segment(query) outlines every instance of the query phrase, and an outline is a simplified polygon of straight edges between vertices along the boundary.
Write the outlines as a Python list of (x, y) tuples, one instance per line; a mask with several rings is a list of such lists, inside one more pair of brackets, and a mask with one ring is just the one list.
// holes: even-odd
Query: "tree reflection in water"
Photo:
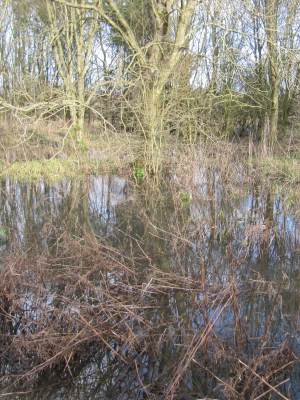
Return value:
[(1, 279), (1, 394), (29, 391), (28, 398), (66, 399), (131, 399), (200, 398), (206, 396), (231, 399), (281, 398), (299, 398), (299, 369), (295, 358), (298, 353), (299, 299), (299, 223), (292, 208), (286, 206), (285, 197), (268, 188), (257, 185), (241, 195), (233, 196), (215, 171), (201, 169), (195, 180), (191, 200), (184, 203), (174, 188), (174, 183), (165, 181), (160, 188), (139, 187), (129, 191), (127, 181), (118, 177), (91, 177), (85, 181), (65, 181), (52, 185), (41, 182), (33, 184), (14, 182), (8, 179), (1, 183), (0, 224), (8, 233), (6, 246), (2, 246)]

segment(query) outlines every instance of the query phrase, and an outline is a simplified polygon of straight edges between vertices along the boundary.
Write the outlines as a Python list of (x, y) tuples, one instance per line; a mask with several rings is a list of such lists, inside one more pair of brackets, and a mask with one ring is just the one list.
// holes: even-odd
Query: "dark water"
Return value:
[[(300, 239), (298, 207), (291, 194), (254, 183), (234, 187), (224, 183), (218, 173), (198, 169), (189, 188), (180, 184), (176, 177), (169, 177), (159, 188), (135, 187), (121, 177), (91, 177), (83, 181), (64, 181), (56, 184), (15, 182), (9, 179), (2, 181), (0, 201), (1, 254), (3, 261), (8, 254), (31, 251), (50, 254), (59, 236), (64, 232), (76, 238), (91, 234), (108, 243), (127, 257), (136, 259), (142, 285), (148, 290), (159, 276), (149, 275), (149, 265), (164, 274), (173, 273), (199, 283), (199, 292), (193, 289), (193, 294), (171, 288), (153, 300), (149, 320), (153, 325), (157, 324), (159, 333), (152, 337), (148, 348), (134, 351), (135, 364), (126, 366), (109, 348), (105, 351), (95, 348), (89, 349), (85, 360), (70, 366), (70, 377), (61, 379), (56, 375), (44, 374), (30, 394), (16, 386), (2, 386), (2, 398), (19, 398), (6, 393), (23, 391), (26, 398), (71, 399), (130, 399), (163, 398), (171, 373), (182, 358), (182, 348), (187, 348), (206, 323), (217, 314), (212, 332), (229, 350), (238, 347), (240, 356), (249, 361), (260, 351), (264, 356), (287, 343), (296, 358), (300, 352), (299, 318), (300, 302)], [(187, 399), (214, 398), (228, 398), (222, 382), (203, 369), (199, 370), (197, 362), (203, 361), (201, 352), (187, 369), (177, 391), (177, 398)], [(227, 382), (232, 382), (230, 375), (230, 361), (219, 354), (219, 344), (210, 346), (206, 353), (205, 366)], [(280, 379), (287, 382), (277, 388), (289, 399), (300, 399), (300, 380), (298, 364), (296, 360)], [(232, 286), (233, 279), (238, 293), (239, 305), (221, 308), (228, 297), (216, 305), (218, 293)], [(241, 344), (237, 333), (237, 313), (243, 323), (241, 330), (247, 330), (247, 340)], [(44, 303), (45, 307), (51, 307), (57, 288), (51, 287)], [(8, 360), (6, 365), (3, 361), (1, 371), (3, 375), (16, 369)], [(24, 308), (32, 308), (33, 300), (27, 290)], [(262, 399), (282, 398), (272, 391)], [(204, 294), (203, 285), (210, 290), (209, 300)], [(4, 261), (0, 262), (0, 268), (3, 272), (7, 267)], [(212, 303), (203, 312), (202, 303)], [(254, 399), (249, 391), (243, 398)], [(145, 331), (136, 329), (136, 334), (145, 335)], [(156, 343), (162, 337), (164, 343), (161, 347)], [(117, 349), (126, 355), (129, 349)], [(2, 355), (10, 351), (1, 349)]]

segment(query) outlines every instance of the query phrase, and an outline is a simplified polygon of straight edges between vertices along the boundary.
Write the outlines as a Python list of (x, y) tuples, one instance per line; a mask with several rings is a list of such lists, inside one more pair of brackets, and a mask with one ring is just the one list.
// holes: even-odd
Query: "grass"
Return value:
[[(48, 127), (40, 127), (35, 131), (31, 131), (26, 135), (13, 128), (9, 129), (3, 128), (0, 138), (0, 177), (8, 176), (12, 178), (24, 181), (33, 181), (44, 179), (50, 182), (58, 181), (64, 178), (75, 178), (79, 176), (94, 174), (126, 174), (135, 160), (141, 147), (139, 138), (132, 138), (112, 132), (94, 132), (84, 137), (84, 146), (74, 141), (64, 133), (63, 128), (56, 127), (52, 130)], [(13, 130), (14, 135), (10, 134)]]
[(258, 166), (263, 176), (271, 179), (290, 184), (296, 184), (300, 183), (300, 160), (296, 157), (292, 158), (288, 157), (268, 156), (268, 157), (261, 158), (258, 162)]
[(91, 160), (53, 159), (48, 160), (39, 160), (17, 161), (6, 167), (2, 168), (0, 175), (1, 178), (5, 176), (22, 181), (37, 181), (44, 178), (48, 182), (56, 182), (68, 177), (69, 179), (81, 177), (87, 175), (91, 175), (111, 173), (119, 173), (118, 165), (113, 160), (99, 161)]
[[(25, 129), (15, 126), (1, 126), (0, 145), (0, 177), (7, 176), (20, 180), (33, 181), (43, 178), (51, 182), (67, 178), (73, 178), (90, 174), (114, 174), (127, 175), (129, 170), (136, 179), (142, 180), (146, 177), (147, 163), (145, 159), (145, 142), (140, 136), (105, 130), (98, 126), (89, 126), (83, 144), (74, 142), (71, 136), (66, 135), (67, 129), (65, 125), (53, 122), (46, 125), (38, 125)], [(239, 188), (239, 174), (242, 170), (247, 171), (248, 149), (248, 142), (232, 143), (220, 140), (204, 142), (199, 137), (199, 142), (192, 145), (174, 142), (174, 136), (164, 138), (164, 145), (159, 158), (160, 169), (171, 171), (181, 176), (185, 175), (188, 181), (192, 173), (192, 169), (201, 166), (208, 168), (217, 168), (221, 170), (223, 180), (236, 181)], [(251, 175), (275, 183), (293, 185), (300, 182), (300, 143), (293, 144), (293, 154), (286, 150), (290, 146), (281, 143), (279, 151), (272, 156), (262, 156), (257, 148), (257, 153), (251, 168)]]
[(79, 165), (71, 160), (65, 160), (53, 159), (49, 160), (32, 160), (23, 162), (18, 160), (6, 168), (1, 171), (1, 176), (7, 176), (23, 181), (31, 180), (34, 181), (39, 179), (44, 178), (51, 182), (59, 180), (65, 177), (71, 178), (76, 177), (79, 171)]

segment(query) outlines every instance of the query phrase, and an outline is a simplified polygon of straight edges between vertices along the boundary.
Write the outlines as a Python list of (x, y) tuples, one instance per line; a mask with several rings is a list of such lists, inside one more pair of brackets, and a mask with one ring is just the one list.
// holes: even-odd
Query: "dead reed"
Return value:
[[(272, 398), (273, 394), (282, 399), (288, 399), (289, 373), (297, 359), (293, 352), (288, 339), (274, 347), (271, 335), (278, 304), (279, 288), (269, 285), (262, 280), (239, 284), (233, 269), (229, 282), (213, 284), (200, 273), (193, 277), (171, 269), (165, 272), (156, 267), (150, 255), (143, 253), (129, 257), (90, 235), (77, 240), (64, 233), (50, 253), (18, 253), (7, 256), (0, 278), (0, 307), (1, 329), (0, 343), (1, 361), (1, 398), (9, 398), (12, 393), (34, 393), (43, 380), (72, 379), (84, 369), (95, 355), (109, 354), (108, 363), (117, 366), (119, 376), (127, 367), (135, 377), (135, 384), (147, 398), (158, 399), (188, 398), (183, 394), (192, 384), (196, 399), (209, 393), (220, 399), (249, 399), (254, 400)], [(265, 320), (260, 335), (252, 337), (251, 321), (245, 320), (242, 309), (245, 298), (252, 296), (256, 290), (258, 296), (268, 296), (272, 298), (269, 319)], [(104, 365), (101, 373), (105, 375)]]

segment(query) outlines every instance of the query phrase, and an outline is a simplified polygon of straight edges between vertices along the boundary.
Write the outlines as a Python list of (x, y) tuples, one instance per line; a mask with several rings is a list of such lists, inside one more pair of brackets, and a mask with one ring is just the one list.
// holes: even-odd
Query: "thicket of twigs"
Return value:
[[(108, 393), (115, 393), (115, 398), (188, 399), (185, 394), (192, 385), (196, 399), (209, 394), (219, 399), (247, 399), (289, 398), (289, 374), (297, 359), (294, 353), (289, 338), (274, 346), (273, 322), (278, 312), (279, 288), (260, 279), (239, 283), (236, 259), (231, 260), (227, 282), (212, 283), (203, 272), (204, 265), (199, 270), (199, 276), (191, 276), (186, 272), (165, 272), (157, 268), (149, 255), (142, 249), (129, 257), (89, 235), (79, 240), (64, 232), (50, 252), (43, 254), (17, 252), (8, 256), (0, 273), (0, 335), (1, 398), (10, 398), (13, 393), (27, 394), (36, 392), (39, 399), (43, 395), (38, 391), (47, 382), (65, 386), (78, 376), (85, 376), (85, 390), (98, 393), (99, 398), (110, 398)], [(259, 327), (253, 330), (253, 321), (246, 321), (240, 304), (255, 293), (259, 296), (268, 296), (271, 304), (267, 318), (257, 322)], [(98, 362), (98, 371), (87, 366)]]

